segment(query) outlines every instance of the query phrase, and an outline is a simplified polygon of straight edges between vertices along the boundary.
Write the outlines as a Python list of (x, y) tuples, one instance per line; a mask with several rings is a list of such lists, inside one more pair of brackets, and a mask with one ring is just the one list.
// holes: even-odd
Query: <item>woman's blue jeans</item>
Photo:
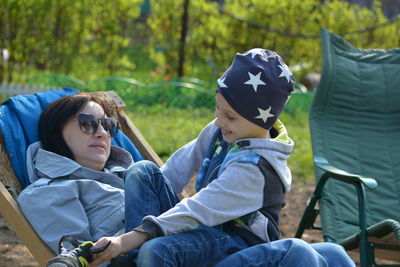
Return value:
[[(131, 255), (136, 258), (137, 266), (215, 266), (283, 266), (354, 266), (341, 247), (327, 243), (310, 245), (300, 239), (289, 239), (281, 240), (248, 248), (247, 244), (237, 235), (223, 231), (220, 226), (210, 227), (201, 224), (198, 228), (173, 235), (155, 238), (144, 243), (139, 250), (132, 251)], [(169, 209), (179, 202), (179, 198), (174, 192), (171, 186), (162, 174), (160, 170), (155, 164), (148, 161), (140, 161), (129, 168), (125, 176), (125, 227), (127, 232), (140, 225), (144, 216), (149, 215), (157, 216)], [(337, 264), (349, 261), (348, 265), (341, 265)]]

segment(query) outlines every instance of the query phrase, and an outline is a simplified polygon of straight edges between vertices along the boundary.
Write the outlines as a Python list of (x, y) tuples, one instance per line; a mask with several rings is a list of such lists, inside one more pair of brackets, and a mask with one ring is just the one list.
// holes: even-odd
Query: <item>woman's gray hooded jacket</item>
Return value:
[(31, 184), (22, 191), (18, 197), (18, 202), (23, 212), (35, 230), (46, 244), (58, 254), (58, 240), (64, 235), (72, 235), (82, 241), (95, 241), (104, 236), (112, 236), (124, 232), (124, 182), (122, 178), (126, 169), (133, 161), (131, 155), (123, 149), (112, 146), (109, 158), (103, 171), (97, 171), (82, 166), (70, 159), (45, 150), (40, 147), (40, 141), (28, 146), (27, 157), (27, 167)]

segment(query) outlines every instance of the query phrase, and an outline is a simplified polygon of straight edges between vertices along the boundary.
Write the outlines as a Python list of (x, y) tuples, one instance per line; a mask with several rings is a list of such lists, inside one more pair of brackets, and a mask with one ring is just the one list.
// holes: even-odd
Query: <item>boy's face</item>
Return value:
[(232, 143), (239, 139), (250, 138), (267, 138), (269, 135), (269, 131), (249, 121), (240, 115), (236, 112), (232, 108), (221, 94), (217, 92), (216, 97), (216, 125), (221, 128), (224, 140), (230, 143)]

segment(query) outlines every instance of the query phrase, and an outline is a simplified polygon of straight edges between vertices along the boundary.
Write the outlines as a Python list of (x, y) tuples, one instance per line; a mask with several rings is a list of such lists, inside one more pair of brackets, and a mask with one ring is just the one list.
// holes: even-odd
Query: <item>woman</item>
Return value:
[(117, 120), (110, 117), (111, 111), (105, 103), (88, 94), (83, 93), (63, 97), (51, 103), (41, 116), (39, 124), (39, 141), (29, 146), (27, 153), (27, 165), (29, 177), (31, 184), (22, 191), (18, 198), (21, 209), (43, 241), (54, 251), (58, 254), (60, 238), (65, 235), (71, 235), (82, 241), (95, 241), (105, 235), (117, 235), (124, 232), (124, 201), (125, 201), (123, 176), (125, 171), (133, 162), (131, 155), (123, 149), (111, 145), (111, 138), (116, 135), (118, 128)]

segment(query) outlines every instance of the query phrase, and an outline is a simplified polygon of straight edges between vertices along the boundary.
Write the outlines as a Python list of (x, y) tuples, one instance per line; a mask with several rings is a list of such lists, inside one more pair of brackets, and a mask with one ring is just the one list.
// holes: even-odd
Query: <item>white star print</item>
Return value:
[(258, 74), (254, 75), (252, 73), (248, 72), (250, 79), (243, 84), (248, 84), (253, 86), (253, 88), (257, 93), (257, 89), (258, 85), (267, 85), (260, 79), (261, 73), (260, 71)]
[(260, 108), (257, 108), (260, 114), (261, 115), (259, 115), (253, 118), (255, 118), (262, 119), (265, 124), (268, 119), (268, 118), (276, 116), (270, 113), (271, 109), (271, 105), (268, 109), (264, 110)]
[[(255, 48), (253, 49), (252, 49), (245, 54), (249, 54), (249, 52), (252, 56), (253, 59), (256, 55), (258, 55), (263, 56), (262, 51), (264, 50), (259, 48)], [(266, 60), (268, 61), (267, 58)]]
[(226, 76), (222, 78), (220, 78), (217, 80), (219, 87), (224, 88), (224, 87), (227, 88), (228, 86), (224, 83), (226, 78)]
[(286, 78), (289, 83), (290, 77), (291, 76), (293, 75), (287, 66), (288, 65), (282, 64), (284, 65), (278, 65), (278, 66), (282, 71), (282, 73), (278, 76), (281, 77), (286, 77)]

